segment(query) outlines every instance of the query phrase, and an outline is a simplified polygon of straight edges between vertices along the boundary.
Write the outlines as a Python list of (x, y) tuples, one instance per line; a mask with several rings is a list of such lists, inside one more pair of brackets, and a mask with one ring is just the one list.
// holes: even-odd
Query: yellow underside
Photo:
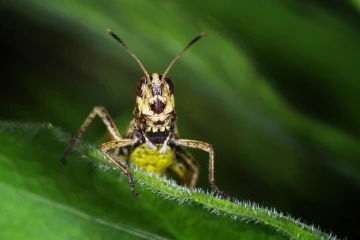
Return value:
[(171, 166), (174, 160), (174, 155), (169, 146), (167, 146), (166, 151), (166, 153), (160, 153), (160, 148), (161, 150), (162, 145), (158, 145), (156, 150), (151, 149), (145, 144), (143, 144), (134, 149), (129, 158), (130, 164), (136, 165), (148, 171), (157, 173), (161, 175), (169, 166)]

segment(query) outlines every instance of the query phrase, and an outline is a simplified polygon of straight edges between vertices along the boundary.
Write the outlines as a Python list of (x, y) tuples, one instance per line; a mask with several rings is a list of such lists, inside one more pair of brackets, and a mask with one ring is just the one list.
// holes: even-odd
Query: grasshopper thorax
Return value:
[(139, 80), (136, 87), (136, 103), (134, 111), (134, 115), (136, 123), (145, 132), (166, 132), (173, 128), (176, 120), (175, 103), (173, 93), (174, 89), (172, 81), (168, 77), (163, 78), (163, 75), (156, 73), (152, 73), (148, 78), (144, 77)]

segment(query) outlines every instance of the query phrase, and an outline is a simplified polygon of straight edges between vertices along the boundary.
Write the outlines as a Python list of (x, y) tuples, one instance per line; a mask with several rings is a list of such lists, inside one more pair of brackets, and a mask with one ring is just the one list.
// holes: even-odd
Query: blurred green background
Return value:
[[(340, 237), (359, 238), (358, 225), (360, 194), (360, 79), (360, 4), (356, 1), (303, 1), (287, 0), (271, 1), (158, 1), (132, 0), (114, 1), (59, 1), (16, 1), (1, 1), (1, 27), (2, 73), (0, 118), (8, 120), (47, 121), (72, 134), (76, 132), (94, 105), (104, 105), (116, 121), (122, 133), (131, 119), (135, 100), (135, 84), (143, 74), (134, 59), (113, 39), (105, 32), (108, 27), (122, 38), (143, 63), (149, 72), (163, 72), (174, 57), (190, 40), (202, 31), (206, 32), (205, 37), (188, 50), (170, 71), (169, 76), (174, 82), (180, 137), (205, 141), (213, 144), (215, 149), (216, 180), (221, 189), (240, 200), (249, 200), (278, 210), (319, 226), (327, 232), (333, 231)], [(201, 165), (199, 188), (210, 189), (207, 180), (207, 153), (192, 151)], [(83, 137), (91, 142), (100, 143), (106, 128), (97, 119)]]

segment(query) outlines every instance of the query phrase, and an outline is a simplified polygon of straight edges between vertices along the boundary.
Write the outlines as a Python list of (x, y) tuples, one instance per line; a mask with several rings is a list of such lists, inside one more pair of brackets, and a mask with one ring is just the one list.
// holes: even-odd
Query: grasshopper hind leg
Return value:
[(135, 190), (132, 175), (128, 170), (125, 165), (121, 163), (114, 157), (112, 155), (116, 149), (127, 149), (133, 145), (133, 139), (122, 139), (120, 134), (111, 117), (104, 107), (100, 106), (96, 106), (90, 113), (78, 131), (78, 132), (71, 140), (69, 144), (65, 150), (61, 159), (62, 164), (66, 164), (66, 158), (68, 154), (73, 147), (82, 135), (92, 122), (96, 116), (99, 116), (103, 122), (106, 126), (109, 133), (108, 137), (114, 140), (100, 145), (100, 151), (110, 160), (125, 173), (128, 179), (131, 189), (132, 193), (135, 198), (139, 194)]
[(88, 116), (85, 120), (75, 136), (73, 137), (65, 150), (61, 159), (62, 164), (66, 164), (66, 158), (68, 154), (80, 138), (82, 135), (92, 122), (96, 116), (99, 116), (107, 128), (108, 132), (112, 139), (117, 140), (123, 139), (122, 138), (110, 115), (103, 106), (95, 106)]

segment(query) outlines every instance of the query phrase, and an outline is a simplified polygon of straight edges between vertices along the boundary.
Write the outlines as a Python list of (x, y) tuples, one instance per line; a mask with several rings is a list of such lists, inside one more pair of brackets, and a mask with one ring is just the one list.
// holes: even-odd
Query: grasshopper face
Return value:
[(176, 118), (175, 106), (175, 102), (173, 94), (174, 89), (172, 81), (168, 77), (163, 78), (162, 74), (154, 73), (149, 76), (150, 80), (144, 77), (139, 80), (136, 87), (136, 103), (134, 112), (134, 116), (138, 125), (142, 129), (146, 132), (163, 132), (168, 131), (173, 128)]

